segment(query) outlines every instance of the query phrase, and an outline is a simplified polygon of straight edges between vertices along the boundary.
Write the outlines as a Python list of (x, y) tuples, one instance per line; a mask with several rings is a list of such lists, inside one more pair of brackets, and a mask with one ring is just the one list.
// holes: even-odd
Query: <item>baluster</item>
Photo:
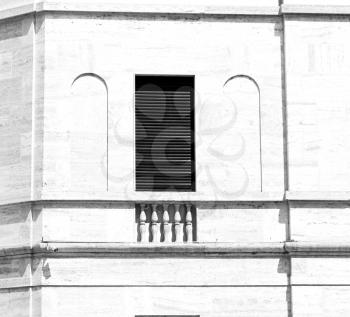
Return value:
[(140, 205), (141, 209), (140, 218), (139, 220), (140, 224), (140, 242), (144, 243), (147, 242), (146, 229), (146, 220), (145, 205), (143, 204)]
[(181, 221), (180, 209), (180, 205), (175, 205), (174, 227), (175, 227), (175, 242), (180, 243), (178, 242), (182, 242), (182, 235), (180, 223)]
[(167, 243), (171, 242), (171, 229), (169, 223), (169, 215), (168, 211), (169, 205), (168, 208), (166, 208), (164, 207), (163, 217), (164, 235), (164, 242)]
[(153, 206), (152, 216), (151, 214), (151, 219), (152, 225), (151, 223), (152, 238), (152, 242), (159, 242), (158, 235), (158, 217), (156, 209), (157, 205), (155, 203)]
[(189, 204), (187, 204), (186, 207), (187, 210), (185, 219), (186, 223), (186, 227), (185, 228), (186, 232), (187, 242), (192, 242), (193, 239), (192, 220), (191, 205)]

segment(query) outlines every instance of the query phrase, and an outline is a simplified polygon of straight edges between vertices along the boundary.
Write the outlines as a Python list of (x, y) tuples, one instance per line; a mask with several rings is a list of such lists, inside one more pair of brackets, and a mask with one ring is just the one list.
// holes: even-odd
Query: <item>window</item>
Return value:
[(136, 157), (136, 191), (195, 191), (194, 118), (194, 76), (149, 76), (142, 75), (136, 76), (135, 81)]

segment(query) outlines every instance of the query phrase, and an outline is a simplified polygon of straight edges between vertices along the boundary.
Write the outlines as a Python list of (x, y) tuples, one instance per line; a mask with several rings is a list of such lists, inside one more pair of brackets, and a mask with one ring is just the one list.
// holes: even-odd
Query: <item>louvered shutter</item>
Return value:
[(195, 191), (194, 156), (194, 76), (136, 76), (135, 88), (136, 130), (136, 191)]

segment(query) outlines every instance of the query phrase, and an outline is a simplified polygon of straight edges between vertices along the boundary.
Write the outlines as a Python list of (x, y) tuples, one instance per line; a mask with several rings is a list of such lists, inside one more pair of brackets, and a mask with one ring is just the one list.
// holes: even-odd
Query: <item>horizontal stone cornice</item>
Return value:
[(254, 257), (265, 256), (277, 257), (284, 256), (301, 256), (305, 257), (314, 256), (350, 256), (350, 243), (334, 242), (291, 242), (269, 243), (212, 243), (166, 244), (162, 243), (156, 244), (151, 243), (147, 244), (135, 243), (41, 243), (32, 247), (28, 246), (16, 246), (0, 249), (0, 258), (19, 257), (42, 257), (44, 258), (57, 257), (151, 257), (221, 257), (250, 256)]
[(208, 197), (208, 194), (203, 194), (191, 192), (159, 192), (155, 193), (147, 192), (136, 192), (128, 195), (124, 193), (83, 193), (61, 192), (44, 194), (44, 198), (31, 200), (22, 199), (0, 202), (0, 206), (23, 203), (41, 204), (58, 203), (131, 203), (185, 203), (200, 204), (198, 203), (209, 204), (239, 202), (247, 203), (248, 202), (276, 202), (285, 200), (283, 192), (268, 192), (264, 193), (260, 192), (243, 194), (217, 198), (213, 197), (213, 198)]
[(215, 1), (211, 3), (203, 4), (178, 3), (177, 1), (160, 3), (150, 1), (146, 2), (142, 1), (115, 1), (111, 2), (101, 1), (77, 1), (25, 0), (12, 2), (10, 0), (0, 4), (0, 20), (31, 13), (50, 12), (84, 13), (117, 14), (147, 14), (192, 15), (211, 15), (234, 16), (271, 16), (294, 15), (350, 15), (350, 6), (338, 5), (291, 5), (287, 4), (271, 6), (267, 6), (259, 5), (259, 0), (256, 5), (246, 6), (230, 4), (225, 3), (221, 5)]
[(287, 191), (285, 197), (286, 200), (291, 201), (350, 201), (350, 191)]
[(313, 15), (350, 15), (350, 5), (292, 5), (285, 4), (281, 5), (281, 14), (292, 14)]
[(46, 194), (44, 199), (30, 200), (22, 199), (0, 202), (0, 206), (8, 206), (18, 204), (31, 204), (35, 205), (58, 204), (123, 204), (154, 203), (160, 204), (171, 203), (184, 203), (209, 205), (224, 204), (256, 204), (292, 201), (309, 202), (327, 202), (331, 203), (338, 202), (350, 202), (350, 191), (290, 191), (284, 192), (280, 192), (266, 192), (248, 193), (233, 197), (210, 199), (207, 195), (203, 195), (196, 193), (157, 193), (154, 195), (151, 193), (135, 193), (131, 195), (107, 193), (96, 194), (58, 193)]
[(215, 3), (207, 5), (195, 4), (178, 4), (177, 2), (169, 3), (153, 3), (140, 1), (138, 2), (120, 2), (116, 1), (112, 2), (96, 1), (79, 2), (69, 1), (47, 1), (24, 0), (22, 5), (12, 5), (7, 4), (3, 5), (0, 4), (0, 19), (31, 13), (50, 12), (95, 13), (109, 14), (120, 13), (125, 14), (129, 13), (134, 14), (173, 14), (188, 15), (193, 14), (198, 15), (242, 15), (265, 16), (279, 15), (279, 6), (251, 6), (219, 5)]

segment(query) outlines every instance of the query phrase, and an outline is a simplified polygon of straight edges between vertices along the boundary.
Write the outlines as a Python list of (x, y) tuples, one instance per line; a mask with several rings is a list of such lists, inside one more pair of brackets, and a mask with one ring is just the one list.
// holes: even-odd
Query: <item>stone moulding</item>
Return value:
[(290, 14), (319, 15), (349, 15), (350, 13), (350, 6), (346, 5), (292, 5), (282, 4), (281, 7), (281, 14)]
[(151, 256), (162, 257), (238, 257), (247, 256), (258, 257), (305, 256), (350, 256), (350, 243), (338, 243), (320, 242), (316, 243), (304, 242), (257, 243), (196, 243), (175, 245), (173, 244), (154, 244), (140, 245), (140, 243), (50, 243), (42, 242), (39, 245), (11, 247), (0, 249), (0, 258), (25, 257), (43, 258), (58, 257), (147, 257)]
[(73, 1), (47, 1), (23, 0), (21, 6), (9, 5), (4, 5), (0, 4), (0, 19), (36, 12), (80, 12), (111, 13), (121, 13), (125, 14), (130, 13), (172, 14), (188, 14), (217, 15), (265, 15), (269, 16), (278, 15), (280, 10), (278, 6), (234, 6), (218, 5), (214, 3), (211, 5), (205, 5), (177, 4), (175, 0), (173, 4), (145, 3), (136, 3), (131, 1), (122, 3), (114, 2), (84, 2), (80, 1), (76, 3)]
[(350, 201), (350, 192), (348, 191), (287, 191), (285, 197), (286, 200), (291, 201), (333, 201), (331, 202), (338, 201)]
[(211, 199), (206, 199), (202, 196), (191, 193), (190, 195), (179, 193), (167, 193), (163, 195), (159, 193), (156, 199), (151, 195), (141, 193), (137, 193), (131, 197), (127, 197), (121, 196), (116, 198), (115, 194), (108, 195), (104, 193), (95, 197), (92, 195), (84, 197), (80, 195), (71, 195), (68, 193), (64, 193), (64, 197), (62, 195), (51, 195), (43, 199), (33, 200), (19, 199), (15, 201), (3, 201), (0, 206), (4, 206), (20, 204), (42, 205), (55, 203), (70, 204), (89, 203), (138, 204), (142, 203), (147, 204), (158, 203), (156, 204), (173, 203), (179, 203), (184, 204), (188, 203), (205, 205), (210, 204), (251, 203), (253, 204), (258, 203), (291, 202), (295, 201), (306, 202), (350, 202), (350, 192), (345, 191), (341, 192), (305, 191), (286, 191), (285, 193), (281, 192), (266, 192), (256, 193), (229, 198), (213, 200)]
[(80, 1), (76, 3), (73, 1), (56, 1), (44, 0), (40, 1), (32, 0), (22, 0), (21, 5), (15, 4), (10, 4), (6, 0), (4, 4), (0, 3), (0, 20), (22, 15), (34, 13), (49, 12), (95, 13), (108, 14), (118, 13), (119, 14), (163, 14), (186, 15), (209, 15), (232, 16), (271, 16), (294, 15), (350, 15), (350, 6), (332, 5), (289, 5), (283, 4), (279, 6), (269, 6), (251, 5), (253, 6), (218, 5), (213, 1), (213, 5), (195, 5), (187, 4), (185, 5), (177, 4), (175, 0), (173, 4), (161, 4), (126, 2), (122, 3), (114, 2), (84, 2)]

